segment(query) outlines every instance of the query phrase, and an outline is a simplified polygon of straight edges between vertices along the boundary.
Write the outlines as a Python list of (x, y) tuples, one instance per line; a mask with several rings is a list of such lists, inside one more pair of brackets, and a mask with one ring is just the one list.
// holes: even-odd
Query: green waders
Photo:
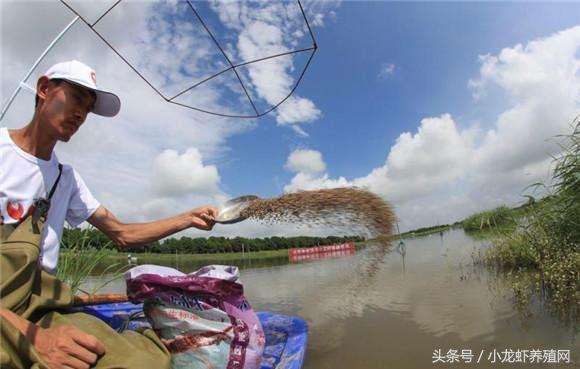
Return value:
[[(43, 218), (29, 216), (15, 229), (10, 226), (0, 225), (0, 304), (26, 319), (44, 328), (72, 325), (81, 330), (94, 336), (104, 343), (106, 352), (98, 361), (94, 368), (111, 368), (160, 369), (169, 368), (170, 356), (166, 348), (150, 328), (139, 333), (130, 331), (118, 333), (96, 317), (82, 313), (68, 313), (54, 310), (72, 305), (72, 295), (69, 287), (54, 276), (41, 269), (39, 265), (39, 253), (40, 237), (44, 224)], [(0, 349), (0, 368), (13, 368), (17, 369), (32, 368), (48, 368), (36, 352), (30, 341), (6, 320), (0, 317), (1, 342)]]

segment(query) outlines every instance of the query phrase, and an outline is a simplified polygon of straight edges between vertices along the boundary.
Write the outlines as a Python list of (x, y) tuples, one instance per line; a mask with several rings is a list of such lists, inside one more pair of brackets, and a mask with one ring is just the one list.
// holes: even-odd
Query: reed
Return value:
[[(119, 263), (119, 262), (108, 264), (103, 270), (102, 266), (105, 262), (105, 260), (111, 253), (113, 246), (112, 242), (101, 243), (103, 241), (93, 238), (94, 230), (88, 228), (70, 234), (63, 242), (61, 247), (67, 251), (61, 253), (57, 271), (57, 277), (69, 285), (74, 295), (80, 292), (92, 294), (97, 292), (109, 283), (120, 277), (127, 267), (126, 263)], [(89, 276), (95, 274), (101, 277), (109, 276), (101, 283), (87, 291), (82, 290), (81, 286)], [(95, 273), (98, 269), (99, 273)]]
[(504, 205), (503, 205), (492, 210), (480, 212), (470, 216), (463, 221), (462, 224), (465, 231), (470, 232), (474, 232), (490, 230), (494, 230), (496, 231), (501, 229), (508, 230), (513, 230), (517, 223), (518, 222), (519, 214), (515, 213), (514, 210)]
[(555, 164), (552, 177), (553, 185), (550, 195), (544, 199), (527, 206), (524, 212), (523, 220), (515, 230), (495, 239), (494, 244), (483, 258), (487, 264), (510, 269), (510, 273), (521, 272), (527, 275), (525, 279), (520, 278), (515, 296), (530, 296), (522, 291), (526, 289), (538, 293), (547, 298), (555, 313), (573, 321), (577, 320), (580, 303), (580, 127), (580, 122), (576, 120), (572, 135), (562, 137), (562, 154), (555, 158)]

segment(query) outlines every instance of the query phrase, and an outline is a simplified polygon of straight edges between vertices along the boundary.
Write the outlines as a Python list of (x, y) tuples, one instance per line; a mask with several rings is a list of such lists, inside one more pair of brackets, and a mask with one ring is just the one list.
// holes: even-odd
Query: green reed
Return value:
[[(92, 228), (72, 231), (67, 233), (67, 237), (63, 239), (61, 247), (62, 251), (59, 260), (57, 273), (57, 277), (69, 285), (74, 294), (81, 292), (92, 294), (97, 292), (109, 283), (120, 277), (122, 273), (127, 267), (126, 263), (122, 263), (118, 262), (109, 264), (103, 270), (102, 265), (105, 265), (105, 260), (114, 250), (114, 246), (112, 242), (108, 241), (104, 243), (101, 240), (94, 237), (95, 232)], [(93, 288), (89, 291), (85, 291), (81, 289), (81, 285), (86, 281), (87, 277), (92, 275), (96, 275), (102, 277), (106, 276), (111, 276)]]
[(513, 209), (503, 205), (492, 210), (480, 212), (470, 216), (461, 222), (466, 232), (476, 232), (490, 230), (496, 231), (501, 229), (512, 230), (517, 225), (518, 219), (520, 214)]
[(532, 203), (524, 209), (522, 220), (513, 231), (502, 234), (493, 241), (493, 245), (484, 256), (484, 262), (491, 266), (499, 266), (508, 269), (510, 274), (518, 274), (517, 283), (513, 285), (516, 299), (530, 298), (533, 294), (542, 296), (548, 301), (553, 312), (569, 321), (575, 321), (578, 317), (578, 310), (580, 304), (580, 122), (577, 118), (572, 135), (562, 137), (562, 153), (554, 159), (555, 166), (552, 175), (553, 183), (548, 196), (540, 201)]

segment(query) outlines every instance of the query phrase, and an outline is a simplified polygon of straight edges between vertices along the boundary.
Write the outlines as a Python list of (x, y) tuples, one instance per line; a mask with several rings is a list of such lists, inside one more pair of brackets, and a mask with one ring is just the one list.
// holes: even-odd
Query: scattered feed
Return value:
[(393, 227), (395, 216), (390, 205), (379, 196), (368, 191), (357, 188), (344, 188), (324, 189), (292, 193), (269, 199), (258, 199), (250, 203), (242, 212), (243, 216), (259, 221), (268, 223), (285, 222), (294, 222), (306, 227), (316, 227), (320, 226), (333, 227), (366, 233), (372, 237), (391, 237), (393, 233)]

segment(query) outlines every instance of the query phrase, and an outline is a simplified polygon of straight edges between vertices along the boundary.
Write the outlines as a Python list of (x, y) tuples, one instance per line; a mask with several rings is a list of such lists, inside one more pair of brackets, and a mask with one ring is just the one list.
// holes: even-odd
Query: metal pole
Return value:
[(26, 81), (30, 76), (34, 70), (41, 61), (52, 48), (69, 29), (75, 22), (81, 18), (77, 15), (56, 37), (48, 46), (32, 66), (18, 85), (10, 98), (8, 102), (2, 110), (0, 116), (0, 122), (2, 121), (7, 111), (16, 97), (22, 87), (28, 90), (32, 90), (32, 88), (26, 84)]

